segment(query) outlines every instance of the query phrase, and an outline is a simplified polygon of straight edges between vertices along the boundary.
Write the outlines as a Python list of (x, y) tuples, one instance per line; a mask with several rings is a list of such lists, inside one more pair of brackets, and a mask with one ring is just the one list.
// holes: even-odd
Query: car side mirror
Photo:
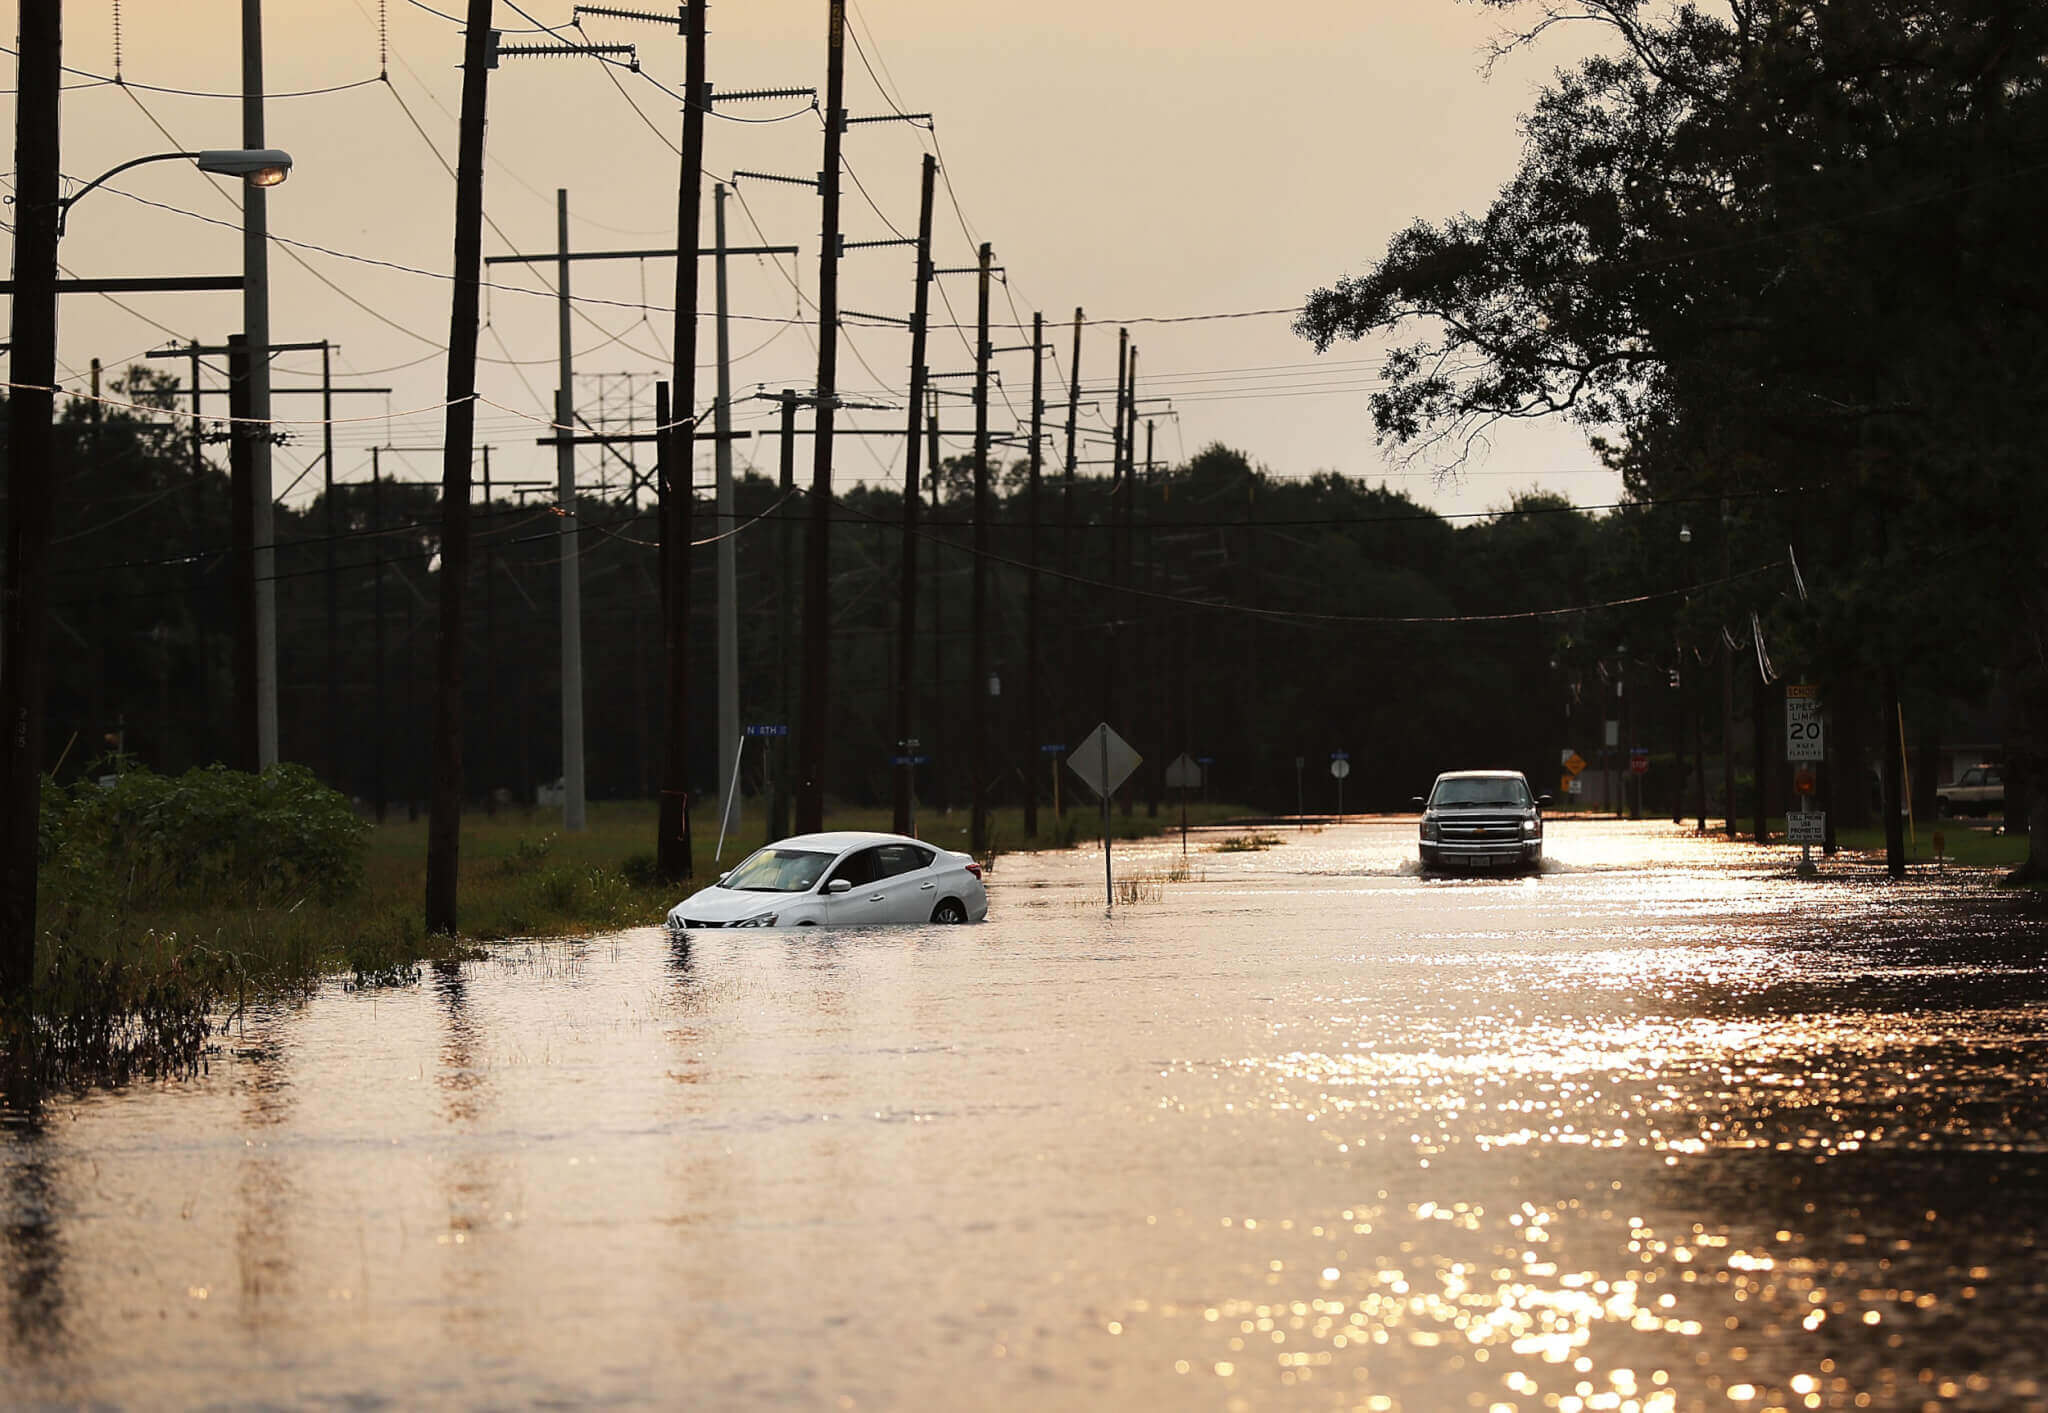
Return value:
[(1553, 802), (1553, 796), (1549, 794), (1540, 795), (1537, 802), (1539, 807), (1546, 808), (1550, 807)]
[(838, 895), (850, 892), (853, 887), (851, 880), (844, 878), (836, 878), (827, 883), (826, 890), (827, 895)]
[(717, 885), (723, 885), (732, 875), (732, 871), (727, 871), (718, 875), (716, 881)]

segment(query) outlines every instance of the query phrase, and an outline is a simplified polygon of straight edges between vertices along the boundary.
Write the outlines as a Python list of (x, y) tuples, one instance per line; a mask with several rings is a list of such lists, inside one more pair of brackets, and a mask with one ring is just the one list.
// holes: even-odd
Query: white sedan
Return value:
[(712, 884), (682, 901), (669, 912), (666, 923), (671, 932), (717, 928), (788, 928), (812, 926), (857, 926), (886, 923), (960, 923), (984, 920), (989, 909), (980, 866), (968, 855), (893, 834), (843, 831), (794, 836), (758, 850)]

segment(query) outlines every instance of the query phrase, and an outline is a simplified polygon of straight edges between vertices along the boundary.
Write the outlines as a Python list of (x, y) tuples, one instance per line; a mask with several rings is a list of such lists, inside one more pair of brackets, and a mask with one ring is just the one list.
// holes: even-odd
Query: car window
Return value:
[(1979, 783), (1982, 772), (1977, 768), (1973, 767), (1965, 770), (1957, 781), (1957, 785), (1963, 787), (1973, 786)]
[(1456, 805), (1460, 806), (1487, 805), (1527, 808), (1533, 803), (1526, 781), (1516, 777), (1482, 778), (1456, 778), (1438, 781), (1430, 802), (1432, 806)]
[(878, 856), (880, 852), (879, 847), (869, 847), (849, 855), (834, 868), (828, 880), (828, 885), (843, 878), (857, 887), (873, 882), (884, 875), (879, 866)]
[(1983, 783), (1987, 785), (1999, 785), (2001, 782), (2001, 773), (1996, 770), (1989, 770), (1984, 773)]
[(826, 853), (770, 847), (757, 852), (737, 866), (721, 886), (729, 890), (741, 891), (794, 893), (806, 891), (815, 885), (834, 855)]
[(878, 847), (875, 851), (879, 859), (879, 877), (891, 877), (926, 867), (934, 857), (933, 851), (911, 844), (891, 844)]

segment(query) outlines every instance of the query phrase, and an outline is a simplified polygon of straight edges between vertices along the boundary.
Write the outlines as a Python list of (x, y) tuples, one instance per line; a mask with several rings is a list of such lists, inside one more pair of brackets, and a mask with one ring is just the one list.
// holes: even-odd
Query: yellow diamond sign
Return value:
[(1580, 774), (1586, 767), (1587, 763), (1581, 756), (1574, 752), (1562, 762), (1566, 770), (1573, 776)]

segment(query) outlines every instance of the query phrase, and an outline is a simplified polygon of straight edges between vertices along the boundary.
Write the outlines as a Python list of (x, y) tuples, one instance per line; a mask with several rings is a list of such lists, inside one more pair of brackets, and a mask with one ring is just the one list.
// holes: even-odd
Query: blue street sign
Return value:
[(1334, 761), (1341, 760), (1346, 760), (1350, 759), (1348, 751), (1338, 750), (1340, 751), (1333, 751), (1330, 755), (1330, 759)]
[(930, 763), (932, 757), (923, 754), (913, 755), (904, 755), (900, 754), (891, 757), (891, 763), (897, 766), (914, 765), (922, 765)]
[(1200, 757), (1195, 758), (1197, 763), (1205, 767), (1214, 764), (1214, 757), (1205, 755)]
[(748, 737), (785, 737), (790, 733), (786, 724), (749, 724), (744, 727), (744, 735)]
[(1043, 754), (1056, 754), (1065, 752), (1068, 748), (1064, 743), (1042, 744), (1039, 749)]

